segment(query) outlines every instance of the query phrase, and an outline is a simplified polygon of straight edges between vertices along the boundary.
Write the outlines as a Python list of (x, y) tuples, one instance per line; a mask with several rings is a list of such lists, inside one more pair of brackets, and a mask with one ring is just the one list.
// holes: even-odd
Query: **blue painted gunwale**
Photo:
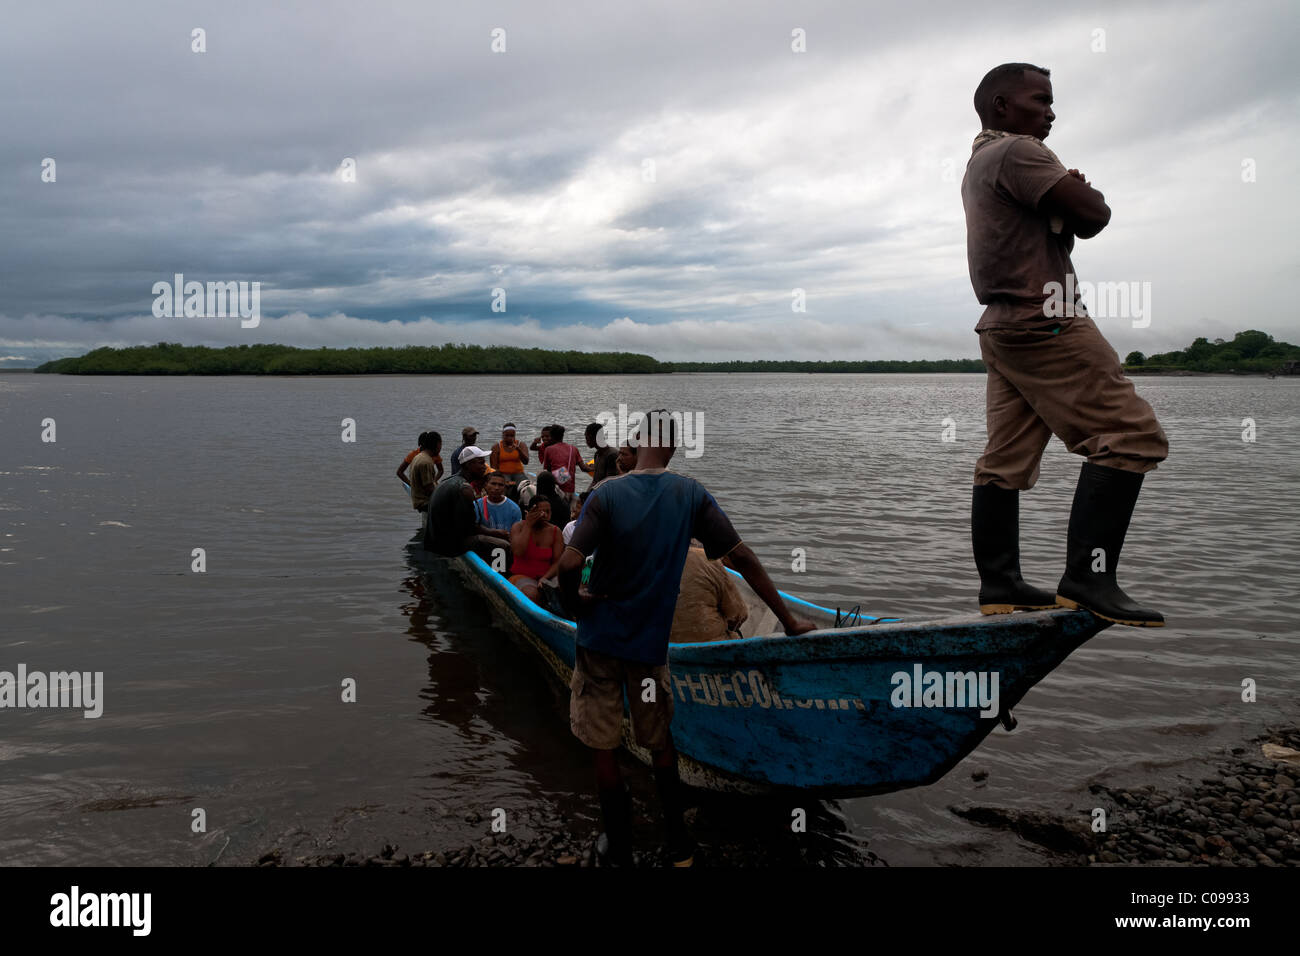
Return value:
[[(668, 645), (674, 703), (673, 734), (686, 782), (710, 789), (742, 792), (805, 791), (824, 798), (887, 792), (935, 782), (972, 751), (998, 723), (998, 716), (981, 717), (977, 708), (895, 707), (891, 702), (897, 672), (912, 674), (919, 663), (924, 671), (997, 673), (1000, 711), (1009, 710), (1075, 649), (1109, 624), (1084, 611), (1060, 610), (992, 616), (975, 614), (918, 623), (872, 618), (859, 626), (833, 628), (836, 612), (781, 592), (783, 599), (824, 628), (794, 637), (781, 634), (707, 643)], [(449, 560), (471, 587), (486, 597), (504, 623), (542, 656), (555, 676), (567, 685), (573, 667), (576, 625), (537, 606), (474, 553)], [(644, 761), (650, 756), (633, 741), (625, 720), (624, 744)]]

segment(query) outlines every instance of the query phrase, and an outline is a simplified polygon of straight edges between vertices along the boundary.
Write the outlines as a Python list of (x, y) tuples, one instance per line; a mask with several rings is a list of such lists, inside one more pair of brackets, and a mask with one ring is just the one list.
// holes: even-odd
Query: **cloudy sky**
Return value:
[[(1000, 61), (1031, 61), (1051, 68), (1058, 118), (1047, 144), (1105, 193), (1114, 217), (1101, 237), (1077, 244), (1074, 261), (1083, 280), (1150, 283), (1149, 326), (1121, 318), (1098, 320), (1118, 350), (1160, 351), (1254, 327), (1300, 343), (1292, 286), (1300, 277), (1293, 218), (1300, 207), (1300, 75), (1294, 55), (1299, 17), (1292, 2), (939, 3), (783, 2), (384, 2), (45, 2), (9, 5), (0, 39), (0, 210), (0, 367), (14, 367), (103, 345), (284, 343), (307, 346), (479, 343), (647, 352), (661, 359), (977, 357), (959, 182), (978, 123), (970, 98), (983, 72)], [(237, 318), (154, 318), (152, 285), (178, 272), (188, 280), (261, 282), (261, 325), (244, 329)], [(504, 288), (506, 312), (492, 312), (492, 289)], [(792, 312), (792, 289), (806, 294), (806, 312)], [(194, 29), (205, 30), (206, 52), (192, 51)], [(345, 159), (355, 160), (355, 183), (340, 174)], [(54, 159), (54, 182), (41, 180), (44, 160)], [(505, 52), (492, 51), (495, 29), (504, 30)]]

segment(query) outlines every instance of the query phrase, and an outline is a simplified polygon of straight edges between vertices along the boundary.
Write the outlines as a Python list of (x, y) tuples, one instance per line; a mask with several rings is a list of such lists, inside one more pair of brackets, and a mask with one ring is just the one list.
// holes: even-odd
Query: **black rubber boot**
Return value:
[(619, 866), (628, 867), (632, 866), (631, 811), (631, 799), (626, 787), (620, 784), (617, 788), (598, 791), (605, 828), (597, 840), (596, 851), (601, 865), (613, 867)]
[(1057, 603), (1067, 608), (1087, 610), (1105, 620), (1125, 625), (1153, 627), (1164, 626), (1164, 618), (1158, 611), (1136, 605), (1117, 584), (1116, 570), (1133, 511), (1143, 480), (1143, 474), (1084, 462), (1077, 485), (1068, 530), (1067, 569), (1057, 588)]
[(1058, 607), (1054, 593), (1030, 586), (1020, 576), (1019, 553), (1018, 491), (986, 484), (973, 487), (971, 518), (972, 542), (975, 560), (981, 579), (979, 598), (980, 613), (988, 615), (1010, 613), (1017, 610), (1040, 610)]
[(654, 774), (665, 823), (665, 842), (664, 853), (667, 864), (673, 867), (693, 867), (696, 845), (688, 832), (684, 819), (685, 807), (676, 759), (667, 767), (654, 767)]

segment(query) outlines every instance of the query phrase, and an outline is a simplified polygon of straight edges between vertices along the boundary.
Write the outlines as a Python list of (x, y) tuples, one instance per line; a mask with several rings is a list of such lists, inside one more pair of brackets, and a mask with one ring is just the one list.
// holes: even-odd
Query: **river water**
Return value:
[[(917, 620), (973, 611), (977, 580), (969, 551), (969, 481), (983, 438), (983, 375), (693, 375), (606, 377), (85, 378), (0, 374), (0, 670), (104, 672), (103, 716), (90, 720), (73, 710), (0, 709), (0, 864), (246, 863), (268, 847), (373, 851), (385, 841), (420, 850), (465, 844), (486, 831), (465, 815), (567, 816), (578, 834), (592, 831), (596, 811), (587, 755), (568, 731), (565, 701), (538, 666), (455, 581), (425, 574), (407, 548), (417, 521), (392, 473), (420, 430), (438, 428), (452, 449), (464, 424), (477, 426), (486, 444), (507, 419), (530, 439), (543, 422), (579, 423), (620, 406), (680, 408), (703, 416), (703, 455), (673, 462), (709, 487), (782, 588), (813, 601)], [(969, 803), (1087, 813), (1089, 783), (1162, 781), (1195, 775), (1196, 760), (1298, 716), (1300, 647), (1291, 615), (1300, 586), (1295, 519), (1300, 507), (1300, 380), (1226, 377), (1139, 378), (1171, 440), (1170, 460), (1147, 479), (1120, 568), (1131, 594), (1163, 610), (1171, 624), (1161, 631), (1110, 627), (1080, 649), (1020, 702), (1015, 732), (997, 731), (935, 786), (816, 806), (812, 819), (836, 845), (894, 865), (1038, 862), (1035, 851), (1008, 834), (967, 824), (948, 808)], [(1023, 563), (1029, 580), (1051, 588), (1059, 575), (1078, 460), (1054, 440), (1022, 509)], [(741, 799), (710, 812), (733, 840), (768, 838)], [(807, 572), (791, 570), (791, 549), (806, 549)], [(341, 441), (343, 418), (356, 420), (356, 442)], [(192, 572), (193, 549), (205, 550), (206, 572)], [(356, 681), (356, 702), (342, 701), (345, 680)], [(1256, 685), (1256, 701), (1242, 701), (1244, 679)], [(1254, 421), (1254, 441), (1243, 440), (1243, 419)]]

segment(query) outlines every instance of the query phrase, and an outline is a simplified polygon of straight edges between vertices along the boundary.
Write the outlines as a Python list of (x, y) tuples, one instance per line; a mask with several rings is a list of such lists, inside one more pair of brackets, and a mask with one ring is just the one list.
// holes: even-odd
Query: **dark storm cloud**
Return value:
[[(998, 61), (1027, 59), (1052, 66), (1059, 119), (1048, 144), (1102, 187), (1117, 214), (1107, 234), (1075, 251), (1081, 275), (1154, 284), (1152, 326), (1103, 325), (1119, 349), (1157, 350), (1254, 325), (1296, 339), (1287, 281), (1295, 274), (1287, 210), (1295, 207), (1295, 80), (1286, 4), (1102, 4), (1084, 9), (1004, 2), (995, 18), (963, 2), (880, 8), (845, 3), (651, 4), (165, 3), (24, 5), (8, 11), (0, 58), (7, 94), (0, 102), (0, 199), (7, 225), (0, 238), (0, 361), (73, 353), (102, 344), (160, 341), (336, 344), (503, 340), (649, 350), (662, 357), (934, 357), (976, 354), (958, 182), (977, 125), (969, 98), (982, 71)], [(263, 322), (255, 331), (219, 321), (154, 319), (152, 284), (179, 271), (188, 279), (261, 281)], [(508, 289), (509, 313), (490, 311), (491, 289)], [(493, 27), (507, 29), (508, 53), (489, 52)], [(342, 183), (338, 167), (348, 156), (357, 162), (357, 182)], [(192, 28), (207, 30), (207, 53), (190, 52)], [(42, 158), (57, 160), (57, 183), (40, 182)], [(790, 52), (793, 28), (806, 30), (808, 53)], [(1258, 163), (1258, 182), (1241, 182), (1242, 160)], [(794, 288), (806, 292), (808, 312), (790, 312)]]

